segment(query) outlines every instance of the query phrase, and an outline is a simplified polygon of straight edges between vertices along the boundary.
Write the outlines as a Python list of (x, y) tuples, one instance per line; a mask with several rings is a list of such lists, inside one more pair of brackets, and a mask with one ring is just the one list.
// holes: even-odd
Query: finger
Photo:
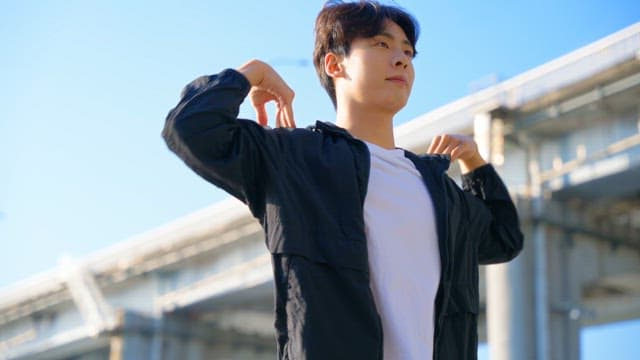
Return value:
[(258, 123), (265, 128), (268, 124), (268, 116), (266, 110), (264, 102), (263, 104), (257, 105), (254, 106), (256, 113)]
[(457, 145), (451, 143), (449, 144), (439, 153), (448, 155), (451, 157), (452, 157), (452, 153), (457, 147)]
[(291, 128), (295, 128), (295, 122), (293, 116), (293, 112), (292, 105), (295, 94), (286, 84), (287, 83), (281, 82), (282, 88), (280, 92), (281, 95), (278, 100), (280, 108), (282, 111), (282, 125)]
[(438, 135), (433, 138), (429, 147), (427, 151), (427, 153), (431, 154), (434, 153), (435, 150), (439, 144), (441, 137), (442, 136)]
[(288, 127), (292, 128), (296, 128), (296, 125), (294, 117), (293, 108), (291, 103), (284, 105), (283, 110), (285, 119), (287, 126)]
[(465, 152), (465, 148), (462, 146), (456, 146), (451, 152), (450, 157), (451, 155), (451, 161), (453, 161), (457, 160), (461, 158)]
[(295, 121), (293, 115), (292, 105), (282, 101), (277, 104), (278, 109), (277, 116), (277, 127), (295, 128)]
[(275, 127), (278, 128), (282, 127), (286, 127), (283, 117), (283, 111), (282, 107), (278, 104), (276, 104), (276, 122)]
[(464, 160), (469, 159), (474, 157), (474, 154), (477, 154), (473, 148), (469, 148), (468, 146), (465, 146), (460, 148), (459, 152), (457, 152), (456, 157), (457, 160)]
[(451, 145), (451, 140), (450, 136), (446, 135), (442, 135), (440, 139), (440, 141), (437, 146), (434, 150), (434, 153), (440, 154), (444, 153), (446, 148)]

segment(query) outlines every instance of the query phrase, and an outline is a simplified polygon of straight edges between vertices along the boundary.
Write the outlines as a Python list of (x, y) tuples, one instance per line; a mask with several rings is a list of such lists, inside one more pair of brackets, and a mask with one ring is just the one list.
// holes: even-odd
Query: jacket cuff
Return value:
[(463, 190), (471, 192), (474, 195), (485, 199), (485, 189), (496, 184), (493, 184), (499, 177), (494, 167), (489, 163), (479, 167), (468, 173), (462, 175), (462, 186)]
[(232, 84), (237, 84), (242, 92), (245, 93), (245, 97), (248, 94), (251, 88), (251, 85), (247, 78), (241, 73), (234, 69), (229, 68), (224, 70), (218, 74), (221, 82)]
[(237, 91), (239, 92), (239, 97), (243, 100), (248, 94), (251, 88), (251, 85), (244, 75), (233, 69), (226, 69), (217, 74), (199, 77), (186, 85), (181, 94), (181, 102), (190, 100), (213, 87), (224, 88)]

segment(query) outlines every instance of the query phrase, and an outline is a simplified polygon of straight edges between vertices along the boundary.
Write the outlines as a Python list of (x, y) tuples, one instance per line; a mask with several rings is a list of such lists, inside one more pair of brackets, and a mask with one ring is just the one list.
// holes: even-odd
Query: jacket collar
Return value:
[[(425, 154), (417, 155), (405, 149), (405, 157), (409, 158), (414, 157), (434, 165), (437, 172), (445, 172), (449, 169), (451, 161), (449, 155), (443, 154)], [(311, 129), (317, 129), (321, 131), (343, 136), (349, 139), (356, 139), (347, 130), (329, 122), (316, 121), (315, 125), (311, 126)]]
[[(418, 155), (411, 152), (412, 151), (405, 150), (405, 156), (414, 162), (419, 171), (422, 172), (417, 163), (426, 165), (425, 171), (432, 171), (436, 174), (440, 174), (446, 172), (449, 168), (451, 163), (450, 156), (446, 154), (424, 154)], [(425, 175), (423, 172), (423, 177)]]
[[(448, 171), (451, 163), (451, 159), (450, 155), (446, 154), (422, 154), (417, 156), (420, 160), (427, 161), (435, 165), (436, 170), (440, 172), (444, 172)], [(407, 152), (405, 149), (405, 153)]]
[(311, 126), (311, 129), (316, 129), (327, 132), (344, 136), (345, 137), (352, 139), (354, 138), (347, 130), (329, 122), (317, 121), (316, 122), (315, 126)]

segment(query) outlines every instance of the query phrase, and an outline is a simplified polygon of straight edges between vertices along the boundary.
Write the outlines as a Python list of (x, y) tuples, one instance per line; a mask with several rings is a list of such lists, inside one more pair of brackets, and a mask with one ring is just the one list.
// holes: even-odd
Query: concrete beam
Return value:
[(633, 58), (630, 63), (635, 72), (627, 75), (620, 79), (615, 80), (611, 78), (605, 79), (607, 85), (596, 84), (589, 90), (578, 93), (547, 106), (542, 109), (519, 118), (515, 125), (514, 130), (518, 132), (527, 133), (535, 133), (535, 129), (543, 123), (551, 121), (556, 121), (561, 117), (567, 116), (572, 113), (591, 105), (604, 101), (610, 97), (636, 88), (640, 86), (639, 62)]
[(64, 358), (70, 357), (108, 346), (108, 338), (104, 336), (90, 336), (94, 333), (90, 328), (83, 326), (67, 331), (58, 333), (48, 338), (25, 342), (18, 346), (5, 348), (1, 354), (3, 358), (15, 360)]
[(224, 294), (256, 286), (271, 281), (272, 279), (271, 259), (270, 254), (266, 253), (265, 254), (240, 264), (232, 267), (227, 270), (217, 273), (195, 283), (163, 295), (156, 299), (156, 310), (163, 312), (170, 312), (202, 301), (209, 300)]
[(241, 334), (269, 338), (273, 338), (275, 332), (274, 323), (274, 316), (273, 312), (256, 311), (246, 310), (224, 310), (219, 312), (208, 313), (202, 318), (209, 322), (213, 322), (218, 329), (225, 331), (229, 331)]
[(88, 329), (90, 329), (91, 336), (95, 336), (105, 330), (109, 330), (115, 326), (114, 312), (110, 305), (106, 302), (101, 290), (97, 284), (93, 275), (88, 269), (78, 262), (70, 258), (61, 260), (61, 275), (67, 286), (77, 308), (84, 320)]
[(633, 295), (620, 296), (620, 295), (603, 298), (595, 298), (583, 300), (583, 305), (581, 319), (583, 326), (597, 325), (621, 321), (625, 321), (631, 319), (640, 319), (640, 294), (631, 294)]

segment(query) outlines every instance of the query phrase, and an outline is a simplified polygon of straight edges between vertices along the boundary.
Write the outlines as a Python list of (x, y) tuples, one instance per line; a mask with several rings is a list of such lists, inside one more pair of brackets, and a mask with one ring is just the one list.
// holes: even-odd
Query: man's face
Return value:
[(346, 75), (340, 81), (341, 96), (346, 96), (348, 100), (370, 108), (377, 108), (381, 111), (388, 112), (395, 114), (406, 105), (411, 91), (415, 75), (412, 60), (414, 55), (412, 46), (401, 27), (391, 21), (387, 21), (383, 30), (380, 34), (370, 38), (359, 38), (352, 41), (350, 54), (342, 60)]

